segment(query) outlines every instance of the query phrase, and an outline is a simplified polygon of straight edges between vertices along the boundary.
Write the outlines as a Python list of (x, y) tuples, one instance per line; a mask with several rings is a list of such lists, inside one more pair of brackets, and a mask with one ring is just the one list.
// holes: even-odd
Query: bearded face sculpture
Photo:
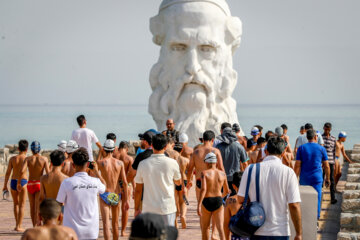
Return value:
[(212, 130), (219, 135), (221, 122), (238, 123), (235, 100), (231, 96), (237, 81), (237, 74), (232, 65), (232, 55), (240, 43), (242, 28), (240, 19), (231, 15), (225, 0), (164, 0), (160, 7), (158, 15), (150, 19), (150, 29), (153, 35), (153, 42), (161, 47), (159, 61), (152, 68), (150, 74), (150, 84), (153, 91), (149, 100), (149, 110), (160, 131), (164, 128), (167, 119), (172, 118), (177, 125), (177, 130), (184, 132), (189, 136), (189, 145), (193, 146), (198, 143), (198, 139), (205, 130)]

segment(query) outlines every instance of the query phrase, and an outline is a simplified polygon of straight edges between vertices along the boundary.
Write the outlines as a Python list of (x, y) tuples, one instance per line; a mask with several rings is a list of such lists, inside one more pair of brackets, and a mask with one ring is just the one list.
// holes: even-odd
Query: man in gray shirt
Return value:
[(232, 187), (232, 177), (235, 172), (239, 172), (240, 170), (244, 171), (244, 170), (248, 164), (247, 162), (249, 159), (245, 150), (243, 146), (237, 141), (237, 135), (233, 132), (231, 128), (227, 127), (228, 128), (223, 129), (222, 134), (216, 138), (220, 141), (216, 146), (220, 151), (223, 161), (224, 168), (227, 176), (228, 185), (231, 190), (231, 195), (237, 194)]

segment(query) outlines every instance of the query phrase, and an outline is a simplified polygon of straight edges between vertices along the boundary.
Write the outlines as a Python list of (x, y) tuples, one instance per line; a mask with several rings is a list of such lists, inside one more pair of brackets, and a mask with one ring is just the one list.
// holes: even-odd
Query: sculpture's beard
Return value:
[[(222, 81), (215, 73), (209, 73), (202, 70), (195, 75), (190, 75), (186, 73), (179, 77), (174, 77), (173, 67), (159, 61), (158, 63), (153, 66), (150, 76), (150, 81), (153, 92), (150, 98), (149, 111), (152, 115), (156, 123), (159, 130), (163, 130), (167, 119), (172, 118), (177, 125), (175, 127), (178, 131), (187, 133), (189, 137), (189, 144), (192, 146), (199, 142), (198, 138), (201, 137), (205, 130), (212, 130), (218, 133), (222, 121), (228, 121), (237, 122), (236, 112), (234, 120), (233, 112), (229, 113), (229, 105), (235, 113), (235, 103), (233, 99), (228, 100), (228, 104), (223, 104), (224, 99), (220, 97), (219, 89)], [(233, 92), (231, 88), (228, 92)], [(235, 72), (231, 69), (231, 73)]]

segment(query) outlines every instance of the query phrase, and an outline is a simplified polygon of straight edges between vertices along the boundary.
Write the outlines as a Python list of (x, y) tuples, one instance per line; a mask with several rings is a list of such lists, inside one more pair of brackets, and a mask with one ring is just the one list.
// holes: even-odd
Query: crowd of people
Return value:
[[(236, 123), (222, 123), (219, 137), (211, 130), (205, 131), (194, 148), (188, 147), (188, 135), (177, 131), (173, 119), (167, 119), (166, 130), (162, 132), (151, 129), (139, 135), (141, 143), (136, 152), (135, 159), (128, 154), (129, 142), (123, 141), (116, 145), (116, 134), (108, 133), (105, 142), (101, 144), (93, 131), (87, 127), (87, 122), (84, 115), (77, 116), (79, 128), (72, 132), (71, 140), (59, 142), (58, 149), (50, 153), (50, 163), (46, 157), (40, 155), (41, 149), (40, 143), (35, 141), (30, 144), (31, 156), (27, 156), (28, 144), (27, 140), (20, 140), (18, 144), (19, 153), (11, 158), (6, 172), (3, 191), (7, 193), (10, 178), (10, 190), (14, 204), (15, 231), (23, 232), (22, 224), (26, 199), (28, 195), (32, 223), (34, 228), (27, 229), (23, 234), (22, 239), (97, 239), (99, 234), (99, 211), (102, 218), (104, 239), (117, 239), (124, 234), (128, 223), (130, 200), (134, 201), (134, 218), (129, 239), (177, 239), (177, 227), (187, 228), (186, 218), (189, 192), (194, 185), (202, 235), (202, 239), (209, 240), (210, 230), (213, 236), (218, 235), (221, 239), (249, 239), (232, 233), (229, 228), (232, 217), (237, 213), (243, 204), (247, 187), (250, 200), (262, 203), (266, 216), (266, 221), (250, 239), (287, 239), (290, 235), (289, 220), (289, 212), (293, 221), (296, 233), (296, 240), (302, 239), (302, 232), (299, 185), (311, 185), (318, 193), (318, 219), (320, 215), (320, 207), (323, 184), (330, 187), (332, 205), (337, 202), (335, 197), (336, 185), (341, 175), (339, 160), (341, 153), (349, 163), (343, 144), (347, 136), (345, 132), (340, 132), (337, 139), (331, 135), (332, 123), (325, 123), (322, 134), (309, 123), (302, 126), (294, 148), (290, 147), (290, 141), (285, 124), (263, 134), (263, 128), (256, 124), (251, 130), (251, 138), (242, 136), (240, 126)], [(250, 164), (257, 164), (255, 168), (260, 177), (259, 183), (255, 184), (255, 174), (248, 173)], [(99, 148), (99, 153), (95, 161), (92, 148), (93, 143)], [(257, 192), (256, 185), (261, 190)]]

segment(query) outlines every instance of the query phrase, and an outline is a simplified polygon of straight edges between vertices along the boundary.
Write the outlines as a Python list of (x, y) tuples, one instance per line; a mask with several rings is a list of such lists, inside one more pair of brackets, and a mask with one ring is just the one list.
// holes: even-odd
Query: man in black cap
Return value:
[(132, 182), (136, 174), (139, 163), (145, 159), (149, 157), (153, 154), (153, 151), (151, 147), (152, 141), (152, 137), (155, 136), (155, 132), (151, 130), (148, 130), (142, 134), (138, 134), (139, 137), (141, 141), (141, 148), (146, 150), (137, 155), (127, 175), (127, 182)]
[(152, 213), (145, 213), (137, 216), (133, 221), (131, 227), (131, 234), (129, 240), (139, 240), (146, 239), (163, 240), (161, 239), (168, 240), (176, 240), (178, 236), (178, 232), (176, 228), (171, 226), (166, 226), (164, 221), (161, 215), (156, 214)]

